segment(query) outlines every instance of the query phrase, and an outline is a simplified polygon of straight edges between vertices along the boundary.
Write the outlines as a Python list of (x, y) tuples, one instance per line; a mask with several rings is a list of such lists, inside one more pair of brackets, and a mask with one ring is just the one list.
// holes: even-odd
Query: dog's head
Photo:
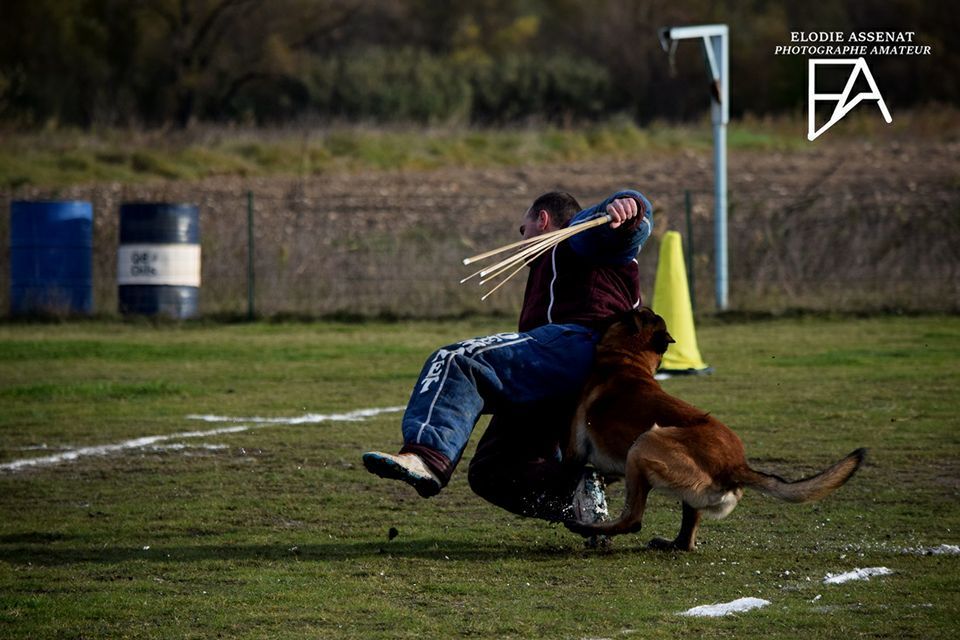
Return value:
[(634, 353), (651, 352), (656, 353), (659, 359), (666, 352), (668, 345), (676, 342), (668, 332), (664, 319), (648, 308), (642, 307), (614, 315), (610, 318), (597, 348), (605, 349), (627, 350)]

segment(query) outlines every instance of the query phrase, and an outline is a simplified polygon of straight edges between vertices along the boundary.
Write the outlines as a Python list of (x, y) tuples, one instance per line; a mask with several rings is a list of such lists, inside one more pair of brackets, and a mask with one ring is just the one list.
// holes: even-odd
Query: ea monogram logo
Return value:
[[(892, 123), (892, 118), (864, 57), (848, 59), (808, 59), (808, 140), (813, 141), (842, 118), (864, 100), (876, 100), (886, 123)], [(852, 69), (842, 93), (816, 93), (816, 68), (821, 65), (852, 65)], [(818, 102), (831, 102), (836, 100), (836, 105), (832, 114), (827, 123), (816, 130), (816, 106)], [(851, 92), (861, 73), (869, 87), (871, 92), (861, 92), (851, 99)]]

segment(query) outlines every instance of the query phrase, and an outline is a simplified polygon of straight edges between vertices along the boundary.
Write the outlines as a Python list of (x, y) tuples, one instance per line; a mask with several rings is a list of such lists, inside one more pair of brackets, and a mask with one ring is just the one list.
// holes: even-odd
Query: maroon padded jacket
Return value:
[(569, 224), (575, 224), (603, 212), (608, 204), (617, 198), (632, 197), (637, 199), (641, 215), (616, 229), (603, 226), (589, 230), (559, 244), (531, 264), (519, 322), (519, 331), (528, 331), (548, 323), (593, 326), (610, 315), (640, 306), (639, 266), (635, 257), (652, 230), (652, 207), (645, 197), (634, 191), (624, 191), (615, 194), (603, 202), (574, 216)]

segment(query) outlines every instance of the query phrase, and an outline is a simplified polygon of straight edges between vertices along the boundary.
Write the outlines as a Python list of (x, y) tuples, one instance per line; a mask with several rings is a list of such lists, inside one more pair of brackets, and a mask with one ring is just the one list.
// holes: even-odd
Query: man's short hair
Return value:
[(565, 226), (570, 220), (575, 215), (582, 209), (576, 199), (570, 193), (558, 191), (554, 191), (543, 194), (536, 198), (530, 208), (535, 213), (542, 209), (547, 211), (554, 226), (561, 228)]

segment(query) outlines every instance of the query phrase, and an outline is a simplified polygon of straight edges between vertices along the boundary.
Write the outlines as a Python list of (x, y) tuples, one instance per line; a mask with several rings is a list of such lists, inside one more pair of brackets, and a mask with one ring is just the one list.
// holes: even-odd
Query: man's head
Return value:
[(520, 232), (524, 239), (532, 238), (547, 232), (563, 228), (572, 217), (581, 210), (579, 203), (570, 193), (556, 191), (546, 193), (536, 198), (521, 220)]

